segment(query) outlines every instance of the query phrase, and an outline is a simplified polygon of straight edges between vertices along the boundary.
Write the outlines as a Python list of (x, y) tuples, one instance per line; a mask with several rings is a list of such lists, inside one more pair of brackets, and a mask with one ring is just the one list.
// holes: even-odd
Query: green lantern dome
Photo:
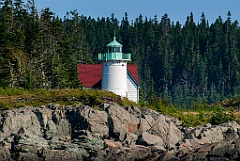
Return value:
[(110, 47), (122, 47), (123, 45), (116, 41), (116, 37), (114, 37), (113, 41), (108, 44), (107, 46)]

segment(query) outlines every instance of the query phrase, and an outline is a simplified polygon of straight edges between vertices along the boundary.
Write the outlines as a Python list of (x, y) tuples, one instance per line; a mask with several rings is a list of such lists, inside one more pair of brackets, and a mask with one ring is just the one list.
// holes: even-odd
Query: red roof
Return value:
[(137, 64), (128, 64), (127, 67), (128, 72), (132, 75), (136, 82), (139, 83), (138, 68)]
[[(102, 72), (102, 64), (79, 64), (77, 65), (78, 71), (78, 79), (82, 84), (83, 86), (91, 88), (93, 87), (98, 88), (101, 86)], [(135, 64), (128, 64), (127, 67), (129, 73), (130, 73), (137, 83), (139, 83), (138, 70), (138, 66)]]

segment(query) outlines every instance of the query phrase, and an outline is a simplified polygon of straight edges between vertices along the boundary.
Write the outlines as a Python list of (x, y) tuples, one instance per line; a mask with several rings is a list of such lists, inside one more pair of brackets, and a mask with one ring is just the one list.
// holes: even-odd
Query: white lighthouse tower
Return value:
[(122, 44), (116, 41), (116, 39), (114, 35), (113, 41), (107, 45), (108, 48), (108, 52), (103, 54), (102, 53), (98, 54), (98, 60), (102, 61), (102, 90), (110, 91), (124, 97), (128, 97), (127, 73), (127, 62), (132, 60), (131, 59), (131, 54), (127, 53), (122, 53)]

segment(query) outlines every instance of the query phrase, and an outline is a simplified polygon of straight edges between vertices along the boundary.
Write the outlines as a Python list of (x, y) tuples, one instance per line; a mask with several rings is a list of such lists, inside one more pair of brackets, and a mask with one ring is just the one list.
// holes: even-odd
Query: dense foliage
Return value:
[(132, 62), (138, 64), (141, 83), (142, 97), (148, 99), (151, 104), (159, 97), (164, 98), (173, 103), (183, 105), (192, 102), (198, 102), (206, 101), (210, 103), (214, 102), (237, 95), (240, 88), (240, 70), (239, 66), (240, 54), (240, 29), (237, 21), (232, 21), (230, 11), (228, 17), (225, 21), (219, 16), (214, 23), (209, 24), (203, 12), (199, 22), (195, 24), (192, 12), (186, 19), (185, 24), (175, 23), (171, 21), (167, 14), (163, 15), (160, 21), (156, 16), (152, 19), (145, 18), (141, 15), (133, 21), (129, 22), (127, 12), (120, 22), (115, 18), (113, 13), (111, 17), (95, 19), (78, 14), (76, 10), (70, 12), (62, 19), (57, 16), (48, 8), (38, 12), (35, 5), (34, 0), (29, 0), (26, 5), (20, 0), (1, 0), (0, 5), (0, 86), (4, 88), (7, 87), (22, 87), (26, 89), (44, 88), (48, 89), (75, 88), (79, 86), (76, 67), (77, 63), (98, 63), (97, 58), (97, 54), (106, 51), (106, 46), (112, 39), (115, 29), (117, 40), (124, 45), (123, 47), (124, 52), (132, 53)]

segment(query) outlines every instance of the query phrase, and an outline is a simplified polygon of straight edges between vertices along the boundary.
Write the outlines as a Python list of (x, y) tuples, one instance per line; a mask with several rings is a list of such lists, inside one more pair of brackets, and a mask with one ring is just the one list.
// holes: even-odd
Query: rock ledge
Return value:
[(213, 161), (222, 160), (240, 160), (240, 144), (239, 133), (240, 125), (235, 122), (230, 122), (215, 126), (208, 124), (203, 127), (192, 128), (183, 126), (181, 122), (175, 118), (162, 115), (153, 110), (145, 108), (140, 109), (137, 107), (121, 107), (113, 103), (106, 103), (100, 107), (103, 110), (96, 110), (88, 106), (80, 106), (76, 107), (70, 106), (60, 109), (58, 105), (52, 105), (33, 108), (23, 108), (3, 111), (0, 116), (0, 161), (52, 161), (56, 160), (69, 161), (80, 161), (84, 160), (99, 161), (106, 161), (113, 160), (118, 161), (147, 160), (151, 161), (158, 160), (168, 161), (173, 160), (209, 160)]

